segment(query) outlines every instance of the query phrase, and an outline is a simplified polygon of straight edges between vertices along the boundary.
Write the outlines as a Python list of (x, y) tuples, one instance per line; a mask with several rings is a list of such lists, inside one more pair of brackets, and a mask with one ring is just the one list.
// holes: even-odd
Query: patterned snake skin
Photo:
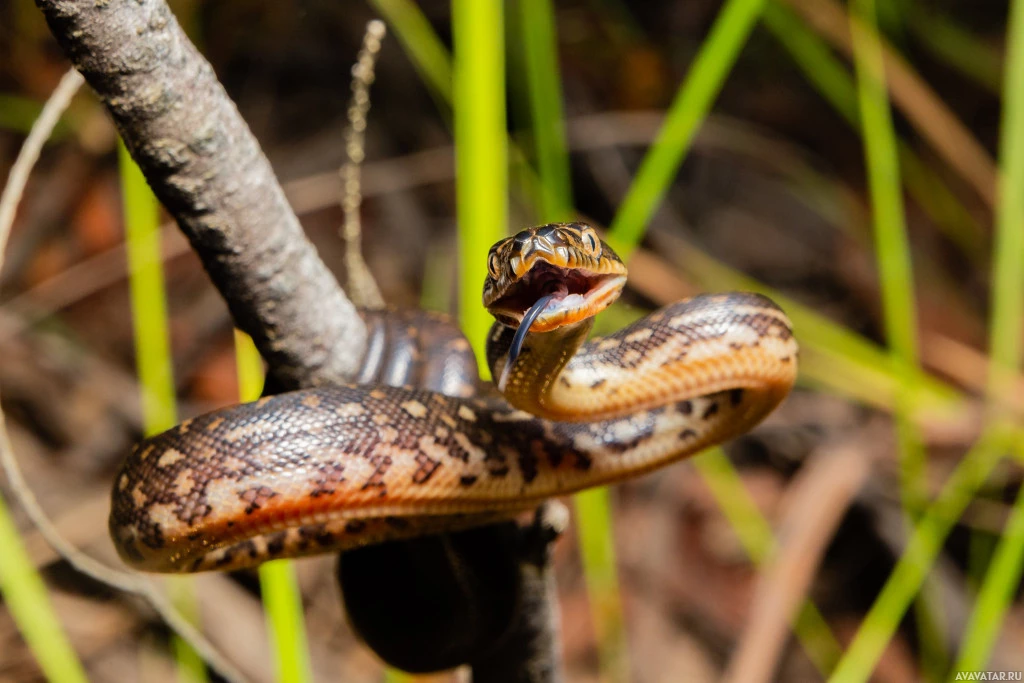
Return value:
[[(362, 381), (376, 384), (329, 386), (274, 396), (200, 416), (136, 445), (115, 480), (109, 530), (121, 556), (130, 565), (148, 571), (185, 572), (246, 567), (276, 558), (337, 551), (377, 542), (473, 527), (513, 516), (545, 499), (636, 476), (748, 431), (776, 407), (790, 391), (795, 377), (797, 348), (787, 316), (767, 298), (745, 293), (700, 296), (667, 306), (613, 335), (584, 342), (594, 314), (616, 299), (624, 284), (625, 267), (587, 225), (555, 224), (524, 231), (492, 248), (484, 300), (497, 319), (487, 346), (492, 374), (504, 382), (504, 396), (470, 397), (466, 374), (473, 361), (465, 340), (439, 317), (396, 313), (368, 318), (372, 340)], [(388, 386), (408, 377), (410, 363), (422, 368), (423, 379), (444, 392)], [(528, 334), (515, 334), (525, 315), (534, 318)], [(425, 348), (413, 341), (427, 334)]]

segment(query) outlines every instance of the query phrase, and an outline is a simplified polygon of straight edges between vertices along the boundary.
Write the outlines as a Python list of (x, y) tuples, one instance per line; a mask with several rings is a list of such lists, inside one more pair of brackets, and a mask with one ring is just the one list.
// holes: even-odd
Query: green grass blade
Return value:
[[(766, 27), (773, 34), (814, 87), (854, 130), (860, 130), (860, 117), (857, 88), (847, 68), (834, 54), (826, 43), (812, 31), (789, 9), (776, 0), (772, 0), (765, 7), (763, 20)], [(903, 141), (897, 140), (899, 163), (908, 192), (942, 232), (977, 263), (983, 262), (985, 247), (980, 224), (952, 192), (944, 180)]]
[(414, 66), (424, 81), (433, 92), (440, 102), (451, 103), (453, 98), (452, 65), (447, 50), (416, 3), (411, 0), (370, 0), (370, 4), (377, 9), (391, 27), (409, 55)]
[(420, 306), (423, 310), (450, 313), (451, 305), (451, 296), (455, 282), (455, 256), (449, 246), (442, 243), (428, 247), (424, 261), (424, 272), (421, 285)]
[(894, 129), (889, 106), (882, 63), (882, 49), (876, 33), (874, 0), (856, 0), (856, 5), (865, 21), (864, 30), (853, 30), (855, 60), (858, 76), (858, 90), (875, 230), (875, 246), (878, 262), (886, 334), (891, 349), (899, 365), (905, 368), (918, 366), (917, 314), (914, 298), (912, 269), (909, 240), (907, 236)]
[[(159, 233), (159, 204), (123, 144), (119, 142), (118, 153), (126, 236), (126, 247), (129, 271), (129, 282), (137, 372), (142, 394), (143, 428), (148, 436), (168, 429), (177, 422), (176, 399), (169, 339), (169, 330)], [(207, 681), (205, 666), (199, 657), (186, 643), (174, 636), (172, 640), (179, 668), (179, 675), (184, 681)], [(198, 615), (194, 593), (183, 579), (170, 583), (176, 606), (186, 615)]]
[(3, 551), (0, 555), (0, 592), (3, 596), (5, 605), (47, 679), (53, 683), (84, 683), (88, 680), (74, 650), (68, 640), (49, 600), (46, 587), (27, 554), (4, 500), (0, 496), (0, 547)]
[(793, 11), (778, 0), (772, 0), (766, 4), (763, 14), (764, 25), (776, 38), (818, 92), (846, 121), (854, 126), (859, 126), (859, 113), (856, 87), (846, 67), (833, 53), (826, 43), (816, 34), (809, 30)]
[[(302, 600), (292, 562), (284, 560), (263, 563), (258, 570), (264, 610), (274, 655), (276, 680), (282, 683), (307, 683), (312, 681), (306, 638)], [(262, 359), (251, 338), (236, 328), (234, 333), (239, 397), (242, 402), (250, 402), (258, 399), (262, 393), (264, 381), (264, 372)]]
[(964, 642), (954, 670), (960, 672), (984, 670), (1000, 631), (1007, 611), (1013, 602), (1015, 592), (1024, 571), (1024, 487), (1021, 487), (1007, 523), (997, 547), (965, 629)]
[(236, 370), (239, 398), (243, 402), (252, 402), (260, 398), (264, 385), (264, 370), (262, 358), (250, 336), (235, 328), (234, 335), (236, 358)]
[(609, 244), (625, 259), (641, 239), (647, 224), (674, 178), (698, 127), (705, 117), (761, 12), (765, 0), (727, 0), (696, 57), (684, 83), (667, 112), (665, 122), (640, 167), (612, 223), (608, 237)]
[(519, 0), (521, 37), (525, 58), (532, 127), (541, 182), (541, 209), (545, 221), (569, 221), (574, 215), (571, 185), (571, 175), (563, 117), (562, 96), (557, 55), (557, 44), (554, 13), (551, 0)]
[[(1024, 118), (1024, 76), (1024, 0), (1011, 2), (1007, 41), (1007, 59), (1000, 147), (1000, 185), (997, 209), (991, 329), (990, 373), (988, 379), (988, 396), (991, 414), (1001, 418), (1004, 400), (1018, 375), (1022, 348), (1021, 326), (1024, 322), (1024, 195)], [(1024, 540), (1024, 494), (1019, 494), (1014, 509), (984, 580), (971, 616), (957, 669), (981, 669), (998, 635), (998, 628), (1013, 600), (1013, 592), (1020, 579)]]
[[(914, 299), (912, 265), (905, 221), (896, 139), (888, 98), (874, 0), (856, 0), (854, 8), (862, 23), (852, 22), (851, 30), (858, 89), (858, 97), (874, 225), (875, 249), (878, 264), (884, 324), (893, 363), (899, 378), (909, 377), (918, 366), (917, 313)], [(897, 389), (895, 418), (900, 471), (900, 490), (907, 523), (911, 524), (926, 501), (927, 462), (924, 445), (911, 413), (908, 383), (901, 381)], [(938, 603), (930, 605), (922, 593), (916, 604), (922, 668), (930, 680), (939, 680), (945, 668), (948, 655), (939, 634), (941, 615)]]
[(176, 397), (169, 341), (169, 329), (159, 233), (159, 205), (140, 172), (121, 142), (118, 148), (124, 214), (137, 373), (142, 390), (143, 424), (146, 435), (152, 435), (168, 429), (177, 423)]
[(582, 492), (573, 497), (577, 518), (578, 541), (598, 649), (600, 671), (603, 679), (610, 681), (628, 681), (630, 677), (627, 640), (621, 600), (612, 522), (611, 499), (608, 488), (602, 487)]
[[(703, 479), (725, 515), (747, 553), (757, 566), (761, 566), (770, 560), (775, 548), (775, 540), (773, 530), (755, 504), (737, 472), (720, 448), (712, 448), (691, 460), (694, 467)], [(796, 617), (793, 628), (806, 653), (820, 673), (827, 676), (840, 658), (841, 648), (824, 618), (812, 603), (805, 601)]]
[[(182, 683), (195, 683), (204, 682), (208, 680), (205, 664), (200, 657), (185, 640), (175, 635), (171, 639), (171, 645), (177, 665), (178, 680)], [(168, 594), (175, 608), (189, 621), (194, 624), (200, 624), (200, 612), (199, 603), (190, 577), (178, 576), (164, 579)]]
[(258, 569), (262, 598), (274, 654), (276, 676), (275, 680), (281, 683), (306, 683), (312, 681), (307, 646), (301, 595), (292, 562), (288, 560), (277, 560), (262, 564)]
[(946, 538), (974, 495), (983, 484), (1011, 443), (1012, 435), (1002, 428), (988, 431), (965, 456), (944, 485), (939, 495), (927, 510), (914, 530), (904, 551), (878, 597), (873, 604), (831, 678), (831, 683), (862, 683), (868, 680), (914, 597), (920, 589), (940, 551)]
[[(554, 12), (550, 0), (519, 0), (519, 36), (525, 56), (527, 90), (529, 95), (532, 129), (540, 176), (540, 214), (542, 222), (570, 220), (573, 216), (570, 167), (564, 127)], [(574, 497), (577, 516), (580, 551), (598, 646), (600, 670), (609, 681), (629, 681), (628, 642), (626, 636), (619, 587), (612, 521), (611, 498), (606, 487), (584, 492)]]
[[(28, 556), (17, 527), (2, 495), (0, 495), (0, 596), (13, 621), (48, 680), (75, 683), (87, 681), (81, 665), (50, 602), (45, 583)], [(33, 167), (56, 122), (81, 84), (82, 79), (78, 72), (72, 70), (66, 73), (45, 106), (39, 112), (39, 119), (28, 123), (29, 134), (16, 158), (0, 194), (0, 264), (2, 264), (13, 220)], [(3, 424), (3, 414), (0, 410), (0, 452), (4, 470), (8, 475), (8, 485), (12, 490), (25, 487)], [(23, 502), (29, 503), (32, 498), (29, 491), (22, 491)], [(4, 97), (0, 95), (0, 123), (3, 119)]]
[(1022, 327), (1024, 320), (1024, 193), (1024, 76), (1024, 2), (1013, 0), (1008, 35), (1008, 49), (1000, 147), (1000, 175), (997, 210), (995, 220), (994, 267), (990, 337), (990, 361), (988, 382), (989, 398), (997, 406), (1012, 388), (1019, 366), (1022, 348)]
[(386, 668), (383, 679), (383, 683), (416, 683), (417, 679), (417, 675), (410, 674), (394, 668)]
[(505, 236), (507, 229), (507, 189), (508, 161), (505, 113), (504, 36), (502, 4), (498, 3), (455, 0), (451, 3), (454, 43), (454, 115), (457, 175), (456, 190), (460, 267), (460, 302), (459, 313), (463, 330), (475, 351), (482, 376), (489, 376), (484, 353), (484, 344), (491, 321), (481, 303), (480, 288), (487, 274), (487, 254), (490, 246)]

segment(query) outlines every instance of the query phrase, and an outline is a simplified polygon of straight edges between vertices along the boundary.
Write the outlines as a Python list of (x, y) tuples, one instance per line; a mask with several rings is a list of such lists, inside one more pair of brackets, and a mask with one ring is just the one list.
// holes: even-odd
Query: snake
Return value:
[(120, 557), (131, 567), (151, 572), (191, 572), (246, 568), (272, 559), (341, 551), (393, 540), (473, 528), (514, 517), (546, 500), (638, 476), (745, 433), (771, 413), (790, 392), (796, 377), (798, 347), (787, 315), (766, 296), (743, 292), (698, 295), (664, 307), (607, 336), (588, 339), (596, 315), (620, 297), (628, 277), (624, 263), (591, 226), (583, 223), (556, 223), (526, 229), (495, 244), (488, 255), (482, 303), (496, 320), (486, 340), (487, 363), (499, 391), (474, 395), (464, 376), (475, 364), (467, 340), (443, 317), (416, 312), (365, 313), (371, 336), (362, 375), (352, 384), (331, 384), (279, 394), (201, 415), (137, 443), (114, 479), (109, 530)]

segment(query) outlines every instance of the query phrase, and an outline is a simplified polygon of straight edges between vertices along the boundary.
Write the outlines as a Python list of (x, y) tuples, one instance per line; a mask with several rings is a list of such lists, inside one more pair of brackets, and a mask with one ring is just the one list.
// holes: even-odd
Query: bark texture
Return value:
[(357, 372), (365, 349), (366, 331), (361, 319), (304, 234), (262, 150), (217, 79), (211, 67), (187, 39), (164, 0), (37, 0), (55, 38), (110, 112), (126, 144), (155, 193), (186, 234), (227, 303), (238, 327), (251, 335), (282, 386), (289, 388), (349, 380)]
[(477, 683), (562, 683), (564, 677), (561, 664), (560, 621), (554, 576), (551, 561), (552, 546), (569, 525), (569, 511), (560, 501), (547, 501), (536, 510), (534, 524), (522, 529), (518, 550), (519, 572), (518, 590), (520, 603), (517, 619), (504, 639), (495, 649), (471, 662), (473, 681)]

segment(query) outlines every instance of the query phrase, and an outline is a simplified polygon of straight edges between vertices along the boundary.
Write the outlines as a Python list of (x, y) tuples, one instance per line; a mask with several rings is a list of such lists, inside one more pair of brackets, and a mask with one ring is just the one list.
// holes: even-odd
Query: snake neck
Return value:
[[(584, 341), (591, 327), (588, 321), (549, 332), (528, 334), (522, 351), (509, 372), (504, 393), (506, 400), (517, 408), (546, 419), (562, 422), (593, 422), (614, 419), (640, 411), (738, 387), (780, 382), (793, 384), (796, 348), (787, 318), (774, 304), (756, 295), (733, 293), (702, 296), (668, 306), (610, 336)], [(496, 323), (488, 343), (488, 356), (492, 373), (503, 369), (514, 330)], [(766, 366), (772, 368), (770, 378), (765, 375)]]
[[(790, 391), (796, 376), (797, 348), (788, 320), (773, 303), (754, 294), (701, 296), (663, 308), (615, 334), (583, 343), (588, 326), (531, 338), (513, 369), (508, 400), (529, 412), (483, 397), (457, 398), (430, 391), (386, 386), (339, 385), (283, 394), (201, 416), (138, 444), (115, 480), (110, 528), (122, 557), (138, 567), (163, 571), (184, 571), (247, 566), (266, 559), (315, 553), (500, 520), (541, 500), (641, 474), (747, 431), (774, 409)], [(491, 368), (502, 368), (514, 332), (496, 328), (489, 343)]]
[[(540, 417), (557, 420), (572, 420), (561, 405), (553, 399), (559, 382), (564, 382), (566, 368), (586, 339), (593, 326), (593, 319), (589, 318), (574, 324), (564, 326), (549, 332), (528, 334), (519, 355), (508, 370), (506, 384), (503, 393), (505, 399), (514, 407)], [(505, 368), (513, 338), (516, 330), (501, 323), (495, 323), (488, 337), (487, 350), (488, 362), (493, 378), (499, 377)]]

